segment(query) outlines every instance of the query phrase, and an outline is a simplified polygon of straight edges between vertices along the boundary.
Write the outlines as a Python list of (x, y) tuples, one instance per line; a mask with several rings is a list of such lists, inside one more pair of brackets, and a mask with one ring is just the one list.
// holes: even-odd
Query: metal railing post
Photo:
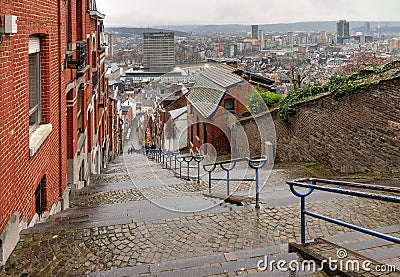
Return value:
[(267, 162), (267, 158), (266, 157), (262, 157), (259, 159), (250, 159), (248, 160), (248, 164), (251, 168), (255, 169), (255, 173), (256, 191), (256, 203), (255, 208), (258, 209), (260, 208), (259, 201), (259, 169), (263, 168)]
[(301, 243), (304, 244), (305, 244), (306, 240), (305, 229), (306, 229), (305, 212), (304, 214), (305, 208), (305, 196), (302, 196), (301, 199)]
[(255, 169), (256, 173), (255, 177), (256, 187), (256, 203), (255, 208), (258, 209), (260, 208), (259, 201), (259, 169), (257, 168)]
[(211, 188), (212, 190), (211, 183), (211, 171), (207, 173), (209, 173), (209, 192), (211, 195)]
[(199, 185), (200, 181), (200, 163), (204, 158), (204, 156), (200, 155), (196, 156), (195, 155), (194, 159), (197, 163), (197, 182)]
[(189, 181), (190, 179), (190, 161), (187, 161), (187, 177)]
[(176, 171), (177, 167), (177, 162), (176, 164), (177, 160), (177, 155), (174, 155), (174, 171)]
[(230, 172), (228, 169), (227, 174), (227, 194), (229, 197), (230, 191)]

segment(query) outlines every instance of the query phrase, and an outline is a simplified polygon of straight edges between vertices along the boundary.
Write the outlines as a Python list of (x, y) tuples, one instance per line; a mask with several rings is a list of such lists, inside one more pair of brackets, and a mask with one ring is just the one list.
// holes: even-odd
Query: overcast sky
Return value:
[(350, 21), (400, 21), (400, 0), (274, 0), (200, 0), (195, 1), (183, 0), (146, 0), (142, 1), (126, 0), (96, 0), (98, 10), (106, 15), (105, 26), (122, 26), (143, 27), (177, 25), (237, 24), (256, 24), (287, 23), (303, 21), (336, 21), (340, 19), (346, 19)]

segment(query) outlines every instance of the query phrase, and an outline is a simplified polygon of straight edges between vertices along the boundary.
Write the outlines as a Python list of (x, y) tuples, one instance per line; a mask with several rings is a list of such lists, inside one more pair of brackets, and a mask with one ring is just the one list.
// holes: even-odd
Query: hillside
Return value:
[[(277, 32), (300, 31), (308, 32), (319, 31), (336, 32), (336, 21), (312, 21), (308, 22), (281, 23), (273, 24), (259, 24), (259, 29), (268, 32)], [(180, 25), (168, 26), (172, 29), (188, 33), (242, 33), (251, 31), (251, 25), (235, 24), (228, 24), (226, 25)], [(380, 27), (378, 31), (385, 31), (386, 28), (400, 27), (400, 21), (370, 21), (371, 30)], [(363, 29), (365, 22), (363, 21), (350, 21), (350, 26), (351, 30), (358, 31), (358, 28)]]
[(128, 37), (132, 35), (143, 35), (143, 33), (154, 32), (174, 32), (175, 36), (187, 36), (188, 34), (184, 32), (180, 31), (163, 29), (153, 28), (143, 28), (123, 27), (106, 27), (106, 31), (111, 33), (115, 33), (119, 36), (126, 37)]

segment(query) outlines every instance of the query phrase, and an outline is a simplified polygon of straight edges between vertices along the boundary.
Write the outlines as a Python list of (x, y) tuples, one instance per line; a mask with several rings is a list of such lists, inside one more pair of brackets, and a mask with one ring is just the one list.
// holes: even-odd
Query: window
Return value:
[(83, 133), (83, 106), (82, 108), (83, 93), (82, 89), (78, 89), (77, 92), (77, 114), (78, 120), (77, 125), (78, 137), (79, 135), (79, 134)]
[(233, 110), (234, 110), (234, 99), (225, 99), (224, 103), (224, 107), (225, 109), (230, 111)]
[(197, 119), (196, 122), (196, 136), (199, 137), (200, 137), (200, 123), (198, 115), (196, 118)]
[(33, 131), (41, 122), (41, 89), (40, 54), (40, 39), (37, 37), (30, 37), (29, 40), (29, 121), (30, 131)]

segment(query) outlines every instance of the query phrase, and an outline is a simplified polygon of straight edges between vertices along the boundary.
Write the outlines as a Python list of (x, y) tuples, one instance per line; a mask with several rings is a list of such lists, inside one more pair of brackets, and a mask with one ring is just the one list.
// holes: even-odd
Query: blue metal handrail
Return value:
[[(259, 170), (267, 164), (267, 157), (253, 158), (246, 158), (248, 157), (224, 161), (202, 165), (205, 171), (208, 172), (209, 192), (211, 194), (211, 185), (212, 181), (227, 181), (227, 195), (230, 195), (230, 181), (253, 181), (256, 185), (256, 209), (260, 208), (259, 201)], [(182, 170), (187, 171), (187, 176), (185, 179), (190, 179), (190, 169), (197, 169), (197, 183), (200, 183), (200, 165), (206, 156), (200, 155), (193, 155), (179, 156), (179, 152), (171, 152), (159, 149), (147, 149), (145, 153), (148, 158), (154, 160), (159, 163), (162, 163), (166, 169), (172, 169), (172, 163), (174, 163), (174, 172), (177, 173), (178, 168), (177, 163), (179, 163), (179, 178), (182, 178)], [(230, 173), (236, 166), (237, 162), (247, 162), (248, 166), (255, 170), (255, 178), (231, 178)], [(212, 174), (217, 167), (218, 166), (227, 173), (227, 178), (212, 178)], [(189, 165), (195, 161), (195, 166)]]
[[(179, 177), (182, 178), (182, 169), (183, 167), (186, 171), (187, 169), (187, 179), (190, 179), (190, 169), (197, 169), (197, 183), (200, 183), (200, 165), (201, 161), (203, 161), (205, 157), (202, 155), (188, 155), (184, 156), (175, 156), (175, 162), (176, 160), (179, 164)], [(196, 166), (190, 166), (190, 163), (193, 161), (197, 163)], [(182, 163), (185, 163), (184, 167), (183, 165), (182, 167)]]
[[(227, 187), (227, 195), (230, 195), (230, 181), (254, 181), (256, 184), (256, 203), (255, 208), (260, 208), (259, 201), (259, 170), (266, 165), (267, 159), (265, 156), (260, 158), (242, 158), (212, 163), (203, 165), (204, 170), (208, 172), (209, 193), (211, 193), (212, 185), (212, 181), (226, 181)], [(230, 178), (230, 172), (235, 168), (237, 163), (246, 161), (250, 167), (255, 170), (255, 178)], [(212, 174), (217, 167), (217, 166), (221, 166), (219, 167), (226, 172), (226, 178), (213, 178)]]
[(162, 164), (165, 164), (165, 168), (170, 169), (172, 169), (172, 164), (174, 161), (174, 170), (176, 171), (177, 166), (176, 163), (176, 157), (181, 153), (177, 152), (165, 152), (164, 157), (165, 155), (164, 163)]
[[(296, 196), (301, 198), (301, 243), (305, 244), (306, 239), (305, 230), (306, 226), (305, 215), (320, 219), (339, 225), (370, 235), (396, 243), (400, 243), (400, 238), (395, 237), (378, 232), (331, 218), (305, 210), (305, 198), (311, 194), (315, 190), (317, 190), (341, 194), (366, 198), (379, 200), (387, 202), (400, 203), (400, 197), (388, 195), (381, 195), (374, 193), (358, 191), (361, 189), (367, 189), (373, 191), (392, 193), (398, 193), (400, 195), (400, 188), (382, 186), (378, 186), (367, 184), (330, 180), (307, 178), (309, 179), (300, 179), (287, 182), (292, 193)], [(295, 187), (308, 188), (307, 191), (303, 193), (296, 191)], [(339, 187), (330, 187), (326, 185), (330, 185), (341, 186)]]

